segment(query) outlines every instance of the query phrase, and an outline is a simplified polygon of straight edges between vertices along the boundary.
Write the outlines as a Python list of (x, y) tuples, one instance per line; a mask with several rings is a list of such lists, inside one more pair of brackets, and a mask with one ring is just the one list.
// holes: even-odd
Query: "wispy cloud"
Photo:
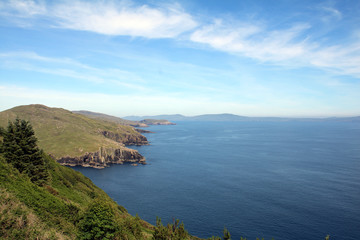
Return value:
[(224, 23), (225, 21), (216, 20), (214, 24), (203, 26), (192, 33), (190, 40), (196, 43), (205, 44), (214, 49), (249, 58), (264, 62), (282, 66), (299, 67), (315, 67), (331, 71), (337, 74), (351, 75), (356, 77), (360, 77), (360, 37), (356, 37), (349, 44), (324, 46), (311, 37), (311, 33), (308, 33), (312, 27), (310, 23), (298, 23), (289, 28), (280, 30), (269, 30), (264, 26), (254, 25), (250, 22), (240, 23), (237, 26), (233, 24), (229, 25)]
[(323, 68), (326, 68), (338, 74), (352, 75), (360, 78), (360, 37), (358, 42), (345, 46), (339, 45), (332, 46), (319, 49), (313, 53), (309, 53), (309, 61), (312, 65)]
[(342, 17), (342, 13), (340, 11), (333, 7), (322, 7), (322, 11), (323, 10), (328, 13), (333, 17), (338, 18), (336, 19), (341, 19)]
[(145, 5), (136, 5), (129, 2), (99, 1), (95, 2), (91, 1), (69, 0), (57, 2), (50, 4), (44, 4), (44, 2), (27, 0), (29, 1), (12, 0), (0, 4), (1, 15), (9, 17), (18, 21), (27, 17), (38, 18), (44, 18), (50, 26), (54, 27), (95, 32), (100, 34), (113, 35), (124, 35), (151, 38), (169, 38), (174, 37), (197, 26), (196, 21), (177, 4), (168, 5), (156, 8)]
[(197, 30), (191, 35), (190, 39), (194, 42), (206, 44), (216, 49), (236, 54), (242, 55), (262, 61), (268, 61), (279, 62), (284, 60), (293, 59), (303, 55), (308, 46), (305, 43), (306, 39), (302, 39), (299, 41), (298, 39), (305, 30), (309, 28), (309, 25), (305, 24), (298, 24), (289, 29), (273, 31), (268, 31), (263, 27), (251, 24), (252, 23), (240, 23), (236, 26), (226, 24), (219, 20), (216, 20), (214, 24), (202, 27), (201, 29)]
[(141, 83), (145, 81), (135, 74), (124, 70), (111, 68), (105, 69), (101, 69), (87, 65), (69, 58), (54, 58), (42, 56), (32, 52), (7, 52), (3, 53), (0, 53), (0, 57), (1, 61), (0, 66), (4, 68), (13, 69), (19, 69), (27, 71), (37, 72), (54, 75), (91, 82), (97, 84), (113, 84), (117, 86), (122, 86), (131, 89), (140, 91), (144, 91), (147, 89)]

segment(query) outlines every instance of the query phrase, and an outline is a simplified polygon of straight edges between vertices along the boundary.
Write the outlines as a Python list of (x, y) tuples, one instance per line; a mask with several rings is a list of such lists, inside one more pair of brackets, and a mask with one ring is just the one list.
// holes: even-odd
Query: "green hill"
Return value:
[(97, 119), (92, 119), (80, 114), (73, 113), (67, 110), (59, 108), (51, 108), (41, 105), (27, 105), (25, 106), (20, 106), (4, 111), (0, 113), (0, 126), (5, 127), (8, 123), (18, 117), (30, 121), (35, 131), (39, 142), (39, 146), (63, 164), (76, 165), (80, 165), (84, 162), (89, 166), (103, 166), (107, 163), (139, 162), (143, 163), (145, 160), (137, 151), (125, 147), (125, 145), (141, 145), (148, 144), (147, 139), (133, 128), (133, 127), (103, 120)]

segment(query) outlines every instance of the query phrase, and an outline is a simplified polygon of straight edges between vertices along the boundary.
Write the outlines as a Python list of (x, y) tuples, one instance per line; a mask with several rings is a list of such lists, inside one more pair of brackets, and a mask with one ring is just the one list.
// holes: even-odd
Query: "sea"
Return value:
[(133, 166), (129, 164), (116, 165), (103, 169), (73, 167), (88, 177), (118, 203), (126, 208), (130, 214), (139, 216), (152, 224), (156, 224), (156, 217), (160, 217), (164, 225), (176, 219), (183, 221), (188, 232), (196, 237), (207, 238), (214, 236), (222, 236), (224, 228), (228, 229), (233, 240), (244, 236), (249, 240), (259, 238), (281, 240), (321, 240), (330, 234), (330, 240), (360, 240), (360, 122), (295, 122), (190, 122), (184, 121), (168, 126), (152, 126), (145, 129), (154, 132), (145, 134), (150, 142), (148, 146), (133, 146), (147, 159), (147, 165)]

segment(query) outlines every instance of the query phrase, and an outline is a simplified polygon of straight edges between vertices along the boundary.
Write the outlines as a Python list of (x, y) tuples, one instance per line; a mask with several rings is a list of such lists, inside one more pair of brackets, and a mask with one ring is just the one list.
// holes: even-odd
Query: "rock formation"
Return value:
[(57, 163), (58, 162), (63, 165), (74, 166), (78, 166), (98, 168), (102, 168), (106, 167), (110, 164), (116, 164), (131, 163), (135, 164), (138, 163), (142, 164), (146, 164), (145, 159), (138, 151), (124, 147), (116, 149), (110, 148), (105, 148), (101, 147), (98, 152), (92, 152), (88, 153), (88, 152), (83, 155), (79, 157), (72, 157), (68, 156), (57, 159)]

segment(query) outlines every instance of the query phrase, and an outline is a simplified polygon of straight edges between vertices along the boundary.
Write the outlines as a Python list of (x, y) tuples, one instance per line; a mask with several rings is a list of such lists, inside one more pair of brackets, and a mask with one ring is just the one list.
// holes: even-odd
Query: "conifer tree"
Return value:
[(13, 122), (9, 122), (7, 129), (3, 131), (3, 143), (2, 150), (7, 161), (10, 163), (22, 173), (23, 172), (27, 174), (30, 178), (32, 182), (39, 184), (43, 184), (41, 183), (47, 180), (48, 174), (45, 164), (42, 151), (37, 147), (37, 140), (33, 129), (30, 123), (28, 121), (17, 119)]

